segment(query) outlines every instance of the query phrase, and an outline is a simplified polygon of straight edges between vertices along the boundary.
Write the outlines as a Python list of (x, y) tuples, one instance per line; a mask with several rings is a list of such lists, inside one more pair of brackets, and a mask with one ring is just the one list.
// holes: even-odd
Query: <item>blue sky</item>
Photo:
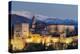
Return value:
[(37, 3), (23, 2), (13, 1), (12, 4), (12, 11), (29, 11), (33, 13), (37, 13), (47, 16), (59, 18), (70, 18), (76, 20), (77, 20), (78, 16), (78, 6), (76, 5), (71, 5), (57, 4), (48, 4), (44, 3), (46, 4), (41, 3)]

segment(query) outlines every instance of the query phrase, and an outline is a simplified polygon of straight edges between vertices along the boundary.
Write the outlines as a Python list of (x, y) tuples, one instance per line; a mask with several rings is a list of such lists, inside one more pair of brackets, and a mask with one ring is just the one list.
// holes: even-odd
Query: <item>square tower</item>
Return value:
[(27, 23), (24, 23), (20, 24), (16, 24), (14, 28), (14, 36), (27, 37), (29, 36), (29, 24)]

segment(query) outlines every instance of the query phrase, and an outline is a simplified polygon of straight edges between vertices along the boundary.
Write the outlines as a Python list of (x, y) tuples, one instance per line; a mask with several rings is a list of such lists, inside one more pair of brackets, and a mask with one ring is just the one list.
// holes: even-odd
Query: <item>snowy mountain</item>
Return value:
[(43, 22), (47, 24), (59, 24), (72, 25), (77, 25), (77, 20), (73, 20), (69, 18), (62, 19), (60, 18), (50, 18), (50, 17), (39, 14), (34, 14), (28, 11), (24, 12), (26, 11), (13, 11), (9, 14), (11, 17), (10, 16), (11, 20), (11, 24), (13, 25), (17, 23), (21, 23), (25, 22), (26, 23), (30, 23), (30, 25), (32, 21), (32, 17), (35, 16), (36, 21), (39, 22)]

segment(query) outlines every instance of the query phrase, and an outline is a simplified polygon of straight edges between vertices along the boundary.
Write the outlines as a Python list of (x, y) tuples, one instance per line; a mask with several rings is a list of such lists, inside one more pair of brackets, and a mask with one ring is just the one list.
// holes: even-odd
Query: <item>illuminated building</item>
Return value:
[[(66, 37), (66, 33), (69, 32), (73, 32), (75, 29), (74, 25), (65, 25), (61, 24), (61, 25), (49, 24), (47, 27), (48, 32), (52, 34), (57, 34), (55, 33), (60, 34), (62, 34), (60, 36)], [(67, 32), (67, 30), (68, 30), (68, 31)]]
[(57, 26), (53, 24), (51, 24), (47, 26), (47, 29), (49, 33), (53, 33), (57, 31), (56, 28), (57, 30)]
[(66, 29), (65, 25), (57, 25), (57, 29), (59, 33), (64, 33)]
[(13, 50), (22, 50), (25, 46), (26, 43), (25, 40), (29, 35), (29, 24), (27, 23), (24, 23), (20, 24), (16, 24), (14, 27), (14, 38), (11, 39), (12, 49)]
[(60, 34), (60, 38), (61, 40), (65, 38), (66, 36), (66, 25), (57, 25), (57, 29), (59, 34)]
[(74, 25), (67, 25), (67, 30), (68, 28), (70, 32), (73, 32), (75, 29)]
[(74, 25), (67, 25), (66, 28), (67, 37), (74, 36), (75, 36), (77, 32)]
[(24, 23), (20, 24), (16, 24), (14, 28), (14, 36), (17, 36), (24, 37), (22, 36), (27, 37), (29, 36), (29, 24), (27, 23)]

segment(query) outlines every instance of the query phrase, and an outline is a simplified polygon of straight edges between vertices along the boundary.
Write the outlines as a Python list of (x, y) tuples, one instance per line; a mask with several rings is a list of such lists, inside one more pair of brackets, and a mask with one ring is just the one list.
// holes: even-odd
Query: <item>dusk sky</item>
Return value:
[(78, 6), (76, 5), (69, 5), (57, 4), (53, 4), (39, 3), (32, 3), (28, 2), (30, 3), (26, 2), (21, 2), (13, 1), (12, 4), (12, 11), (26, 11), (24, 12), (29, 11), (33, 13), (36, 13), (47, 16), (59, 18), (70, 18), (76, 20), (77, 20), (78, 16)]

